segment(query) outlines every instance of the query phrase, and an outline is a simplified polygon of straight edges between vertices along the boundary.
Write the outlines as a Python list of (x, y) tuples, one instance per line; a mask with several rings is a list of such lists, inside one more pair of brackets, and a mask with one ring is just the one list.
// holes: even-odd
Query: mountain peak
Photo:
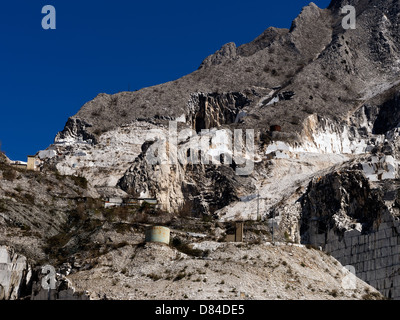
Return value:
[(199, 69), (204, 68), (215, 65), (218, 65), (228, 60), (235, 59), (237, 54), (236, 48), (236, 44), (234, 42), (230, 42), (221, 47), (218, 51), (211, 55), (206, 58), (202, 63), (199, 68)]

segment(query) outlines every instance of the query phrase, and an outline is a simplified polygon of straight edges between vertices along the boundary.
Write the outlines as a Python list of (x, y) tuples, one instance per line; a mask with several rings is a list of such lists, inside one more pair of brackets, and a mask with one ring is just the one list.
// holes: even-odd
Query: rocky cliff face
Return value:
[(0, 300), (15, 300), (19, 298), (23, 297), (27, 294), (29, 284), (32, 275), (32, 271), (27, 261), (26, 257), (20, 255), (15, 252), (11, 248), (2, 246), (0, 249)]
[[(75, 269), (77, 280), (90, 286), (79, 275), (87, 271), (82, 264), (97, 269), (99, 260), (106, 264), (105, 256), (114, 261), (117, 257), (111, 244), (117, 245), (129, 240), (125, 229), (135, 236), (135, 242), (122, 245), (138, 249), (141, 238), (135, 222), (160, 221), (178, 229), (202, 220), (208, 242), (204, 244), (194, 236), (188, 236), (187, 241), (196, 246), (211, 248), (226, 235), (225, 224), (231, 221), (248, 221), (246, 242), (290, 241), (320, 247), (334, 256), (344, 265), (354, 266), (357, 275), (391, 298), (400, 298), (398, 246), (400, 131), (399, 94), (399, 7), (397, 1), (349, 1), (357, 10), (357, 29), (347, 31), (341, 27), (343, 1), (336, 0), (324, 11), (313, 4), (305, 7), (289, 29), (269, 28), (252, 42), (238, 47), (231, 42), (205, 59), (198, 70), (178, 80), (135, 92), (123, 92), (113, 95), (101, 94), (83, 106), (75, 116), (71, 117), (48, 150), (37, 154), (43, 162), (42, 173), (85, 177), (90, 184), (84, 198), (122, 197), (127, 199), (153, 198), (158, 201), (159, 211), (134, 208), (107, 211), (73, 202), (79, 214), (56, 212), (57, 219), (48, 225), (21, 214), (10, 183), (0, 183), (0, 211), (3, 221), (21, 221), (39, 232), (44, 227), (49, 228), (53, 241), (57, 240), (53, 250), (47, 251), (55, 261), (80, 259), (86, 261)], [(54, 196), (58, 206), (65, 205), (65, 199), (77, 198), (70, 189), (64, 197)], [(138, 271), (126, 258), (119, 266)], [(240, 147), (235, 149), (234, 141), (241, 141)], [(117, 251), (128, 256), (128, 249)], [(73, 227), (61, 223), (73, 221)]]
[[(223, 152), (215, 152), (221, 141), (221, 135), (225, 137), (223, 130), (206, 133), (200, 136), (193, 135), (181, 137), (174, 142), (172, 137), (168, 140), (161, 139), (143, 145), (141, 154), (136, 158), (135, 162), (118, 182), (118, 186), (135, 198), (157, 198), (163, 210), (175, 212), (185, 210), (187, 214), (195, 216), (210, 215), (232, 202), (238, 200), (241, 195), (254, 191), (253, 179), (249, 176), (241, 176), (237, 174), (237, 167), (241, 164), (246, 163), (246, 159), (234, 156), (232, 147), (224, 149)], [(201, 142), (205, 142), (207, 149), (199, 149)]]
[(207, 94), (201, 93), (193, 94), (188, 104), (189, 111), (190, 113), (188, 121), (196, 132), (200, 132), (204, 129), (208, 129), (217, 128), (227, 124), (227, 125), (237, 123), (241, 118), (245, 116), (245, 112), (241, 113), (244, 107), (250, 105), (251, 101), (242, 93), (238, 92), (236, 93), (227, 93), (219, 94), (215, 93)]
[(63, 275), (59, 273), (54, 274), (54, 278), (47, 280), (47, 275), (43, 270), (45, 266), (41, 267), (33, 268), (26, 257), (15, 252), (12, 248), (5, 246), (0, 246), (0, 300), (19, 300), (23, 299), (36, 300), (87, 300), (89, 296), (84, 292), (77, 292), (70, 281)]

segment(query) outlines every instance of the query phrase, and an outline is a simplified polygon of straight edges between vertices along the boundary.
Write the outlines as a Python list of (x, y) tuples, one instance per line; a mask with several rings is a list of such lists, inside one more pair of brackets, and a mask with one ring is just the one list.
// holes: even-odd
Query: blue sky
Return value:
[[(118, 0), (109, 1), (69, 0), (14, 0), (1, 2), (0, 23), (0, 134), (1, 148), (13, 160), (26, 160), (26, 156), (48, 147), (58, 131), (62, 130), (68, 118), (99, 93), (113, 94), (121, 91), (134, 90), (177, 79), (197, 69), (203, 59), (217, 50), (224, 44), (232, 41), (239, 45), (250, 42), (270, 26), (289, 28), (292, 21), (310, 1), (294, 0), (269, 1), (265, 0), (208, 0), (204, 1), (188, 0), (152, 1)], [(42, 30), (41, 21), (44, 16), (41, 12), (44, 5), (53, 5), (56, 10), (56, 30)], [(313, 1), (322, 9), (329, 5), (330, 0)]]

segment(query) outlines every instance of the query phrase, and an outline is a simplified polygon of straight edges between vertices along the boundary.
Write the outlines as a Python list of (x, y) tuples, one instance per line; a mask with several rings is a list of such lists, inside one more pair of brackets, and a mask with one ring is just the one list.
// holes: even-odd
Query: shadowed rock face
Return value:
[(400, 104), (399, 93), (395, 93), (397, 94), (391, 99), (385, 102), (385, 103), (378, 107), (378, 113), (375, 120), (373, 130), (373, 134), (383, 134), (398, 127), (400, 123)]
[[(361, 224), (361, 232), (366, 233), (373, 231), (375, 222), (380, 218), (385, 208), (380, 193), (373, 189), (372, 191), (368, 181), (362, 173), (358, 171), (349, 171), (347, 172), (338, 172), (315, 178), (310, 183), (307, 191), (301, 199), (303, 213), (302, 218), (301, 232), (304, 237), (313, 237), (314, 234), (323, 234), (333, 229), (339, 234), (351, 229), (355, 223)], [(310, 225), (315, 225), (316, 230), (309, 231)], [(305, 239), (302, 241), (312, 243), (313, 240)]]
[(89, 133), (87, 129), (92, 126), (88, 123), (79, 119), (69, 118), (65, 126), (64, 130), (58, 133), (55, 139), (55, 142), (63, 142), (65, 141), (70, 142), (79, 141), (93, 143), (97, 143), (94, 135)]
[(209, 129), (221, 127), (223, 125), (229, 125), (238, 122), (238, 116), (240, 112), (244, 107), (249, 105), (252, 102), (243, 94), (239, 92), (237, 93), (226, 93), (220, 94), (216, 93), (206, 94), (202, 93), (193, 95), (191, 101), (192, 116), (191, 119), (193, 129), (197, 132), (201, 132), (202, 129)]

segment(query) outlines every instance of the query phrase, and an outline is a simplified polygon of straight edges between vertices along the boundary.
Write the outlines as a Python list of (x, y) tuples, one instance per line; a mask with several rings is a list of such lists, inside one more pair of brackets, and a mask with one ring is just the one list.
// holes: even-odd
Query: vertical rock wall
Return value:
[(5, 246), (0, 246), (0, 300), (19, 300), (23, 299), (32, 300), (89, 300), (89, 295), (85, 292), (77, 292), (70, 281), (64, 275), (57, 273), (54, 276), (54, 289), (48, 290), (43, 288), (42, 282), (46, 274), (43, 274), (41, 267), (32, 268), (28, 262), (26, 257), (15, 252), (12, 248)]
[(24, 289), (27, 288), (29, 282), (32, 274), (30, 266), (28, 265), (26, 257), (20, 255), (14, 252), (11, 248), (4, 246), (0, 246), (0, 300), (15, 300), (20, 298), (24, 293)]

